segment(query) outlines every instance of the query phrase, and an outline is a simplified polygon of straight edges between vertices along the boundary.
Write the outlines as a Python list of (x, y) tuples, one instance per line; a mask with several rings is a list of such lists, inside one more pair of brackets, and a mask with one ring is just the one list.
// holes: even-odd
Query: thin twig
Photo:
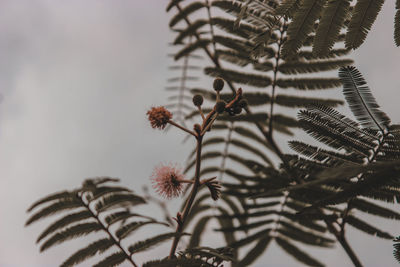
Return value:
[(213, 123), (216, 119), (218, 115), (218, 113), (215, 113), (208, 124), (206, 126), (202, 131), (200, 135), (202, 135), (202, 137), (205, 133), (205, 132), (209, 130)]
[(188, 133), (196, 137), (197, 137), (197, 134), (194, 132), (178, 124), (171, 120), (169, 121), (168, 122), (168, 123)]
[(197, 106), (200, 114), (202, 118), (203, 122), (205, 120), (205, 116), (201, 108), (201, 106)]

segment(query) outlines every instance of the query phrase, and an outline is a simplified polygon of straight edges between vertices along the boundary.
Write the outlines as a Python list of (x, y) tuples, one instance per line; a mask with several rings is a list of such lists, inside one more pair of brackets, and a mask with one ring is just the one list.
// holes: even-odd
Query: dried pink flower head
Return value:
[(147, 113), (148, 117), (148, 119), (150, 122), (152, 127), (155, 128), (164, 129), (168, 122), (172, 119), (172, 115), (165, 107), (161, 106), (159, 107), (154, 107), (150, 109)]
[(181, 181), (184, 179), (184, 176), (179, 168), (172, 164), (167, 165), (160, 165), (155, 168), (152, 175), (151, 179), (153, 184), (153, 188), (155, 189), (157, 193), (164, 197), (169, 199), (177, 197), (181, 194), (183, 190), (183, 186)]

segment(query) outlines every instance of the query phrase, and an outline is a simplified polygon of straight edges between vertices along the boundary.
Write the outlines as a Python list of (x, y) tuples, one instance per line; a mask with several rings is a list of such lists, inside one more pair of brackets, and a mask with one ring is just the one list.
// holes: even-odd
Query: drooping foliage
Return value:
[[(354, 197), (361, 196), (368, 198), (393, 202), (398, 189), (398, 174), (400, 154), (399, 125), (392, 125), (389, 118), (380, 108), (361, 74), (353, 67), (341, 68), (339, 74), (344, 86), (343, 92), (350, 109), (357, 121), (351, 120), (333, 109), (319, 104), (311, 105), (305, 110), (300, 111), (298, 118), (302, 128), (313, 137), (334, 150), (327, 150), (296, 141), (291, 142), (290, 146), (297, 152), (309, 158), (308, 160), (301, 158), (292, 162), (299, 168), (316, 175), (307, 174), (307, 179), (318, 187), (322, 185), (328, 190), (326, 196), (313, 203), (313, 207), (342, 203), (347, 201), (354, 202)], [(299, 189), (310, 188), (307, 183), (297, 187)], [(376, 207), (372, 203), (370, 207)]]
[[(275, 142), (271, 139), (273, 131), (287, 135), (293, 135), (293, 129), (299, 126), (297, 120), (287, 110), (299, 108), (318, 101), (331, 107), (343, 104), (341, 100), (312, 96), (306, 91), (331, 89), (341, 85), (340, 80), (334, 76), (321, 78), (321, 74), (352, 63), (349, 59), (341, 58), (350, 51), (337, 47), (322, 59), (314, 56), (311, 50), (312, 39), (308, 38), (306, 43), (301, 45), (300, 53), (290, 58), (282, 58), (282, 46), (286, 43), (287, 25), (288, 21), (284, 18), (277, 19), (275, 13), (279, 2), (268, 1), (171, 1), (166, 10), (173, 14), (169, 26), (177, 33), (174, 43), (180, 49), (175, 56), (175, 60), (179, 61), (191, 54), (203, 56), (204, 73), (213, 77), (220, 76), (228, 83), (220, 97), (223, 101), (231, 97), (229, 90), (235, 91), (237, 86), (241, 85), (245, 86), (244, 96), (249, 104), (244, 115), (236, 116), (219, 116), (218, 123), (214, 125), (212, 130), (215, 134), (204, 141), (202, 160), (206, 165), (201, 172), (201, 176), (216, 176), (220, 179), (224, 175), (226, 192), (217, 206), (207, 202), (206, 190), (202, 199), (193, 206), (194, 230), (192, 245), (198, 245), (201, 239), (196, 236), (203, 234), (211, 220), (216, 220), (222, 229), (233, 229), (238, 222), (240, 228), (247, 222), (260, 217), (264, 223), (257, 222), (253, 227), (264, 226), (261, 232), (265, 234), (267, 229), (273, 229), (275, 221), (279, 229), (282, 213), (288, 213), (287, 218), (290, 229), (280, 238), (288, 243), (302, 238), (289, 236), (292, 230), (305, 235), (313, 234), (313, 225), (309, 228), (289, 222), (296, 211), (289, 209), (283, 197), (277, 196), (271, 205), (252, 209), (257, 215), (252, 216), (248, 209), (252, 202), (245, 199), (252, 194), (241, 194), (239, 188), (252, 188), (252, 180), (257, 181), (261, 174), (265, 178), (281, 174), (274, 168), (274, 158), (269, 152), (278, 153)], [(236, 250), (254, 244), (251, 255), (239, 260), (237, 266), (249, 265), (266, 249), (271, 238), (261, 234), (257, 235), (262, 239), (252, 238), (243, 241), (234, 233), (227, 231), (221, 231), (227, 244), (232, 245)], [(192, 94), (202, 94), (206, 100), (215, 101), (217, 93), (196, 87), (191, 89)], [(295, 251), (292, 249), (285, 252), (301, 255), (295, 257), (305, 262), (309, 261), (318, 262), (299, 249)], [(194, 166), (195, 151), (191, 152), (186, 172), (189, 173)], [(312, 237), (325, 239), (326, 228), (317, 224), (321, 233)], [(327, 237), (327, 241), (321, 241), (321, 246), (330, 247), (334, 242)], [(185, 119), (191, 119), (200, 114), (195, 110)], [(219, 216), (210, 216), (210, 207), (218, 212)], [(267, 210), (264, 215), (257, 214), (260, 209)], [(241, 230), (246, 235), (252, 227)], [(233, 187), (235, 182), (241, 182), (240, 186)], [(271, 27), (265, 33), (267, 23)], [(212, 65), (204, 65), (207, 60)], [(343, 42), (343, 38), (336, 41)], [(272, 180), (267, 182), (273, 184)]]
[[(100, 260), (95, 266), (116, 266), (127, 261), (136, 267), (135, 254), (152, 248), (167, 240), (177, 240), (187, 232), (191, 233), (185, 248), (173, 257), (154, 257), (142, 266), (221, 266), (230, 260), (232, 266), (251, 266), (272, 243), (300, 262), (310, 266), (324, 266), (323, 260), (307, 252), (307, 247), (332, 248), (338, 241), (356, 266), (362, 266), (347, 242), (344, 229), (347, 224), (365, 233), (385, 239), (392, 239), (393, 235), (366, 221), (365, 214), (396, 220), (400, 220), (400, 215), (385, 204), (399, 201), (400, 126), (392, 124), (388, 116), (381, 110), (361, 74), (353, 67), (345, 67), (353, 61), (342, 57), (362, 44), (384, 1), (357, 0), (354, 7), (350, 0), (246, 0), (242, 1), (216, 0), (193, 1), (171, 0), (166, 7), (172, 16), (169, 25), (175, 34), (173, 59), (177, 62), (169, 69), (174, 73), (166, 89), (172, 92), (170, 107), (176, 121), (185, 126), (189, 120), (201, 118), (205, 113), (216, 108), (209, 103), (229, 101), (240, 85), (245, 88), (243, 96), (249, 105), (236, 106), (246, 112), (227, 112), (215, 114), (216, 121), (202, 144), (203, 153), (199, 156), (197, 148), (190, 153), (185, 173), (190, 177), (194, 168), (199, 167), (197, 157), (201, 158), (202, 166), (196, 178), (213, 182), (201, 187), (190, 208), (186, 209), (187, 202), (182, 204), (182, 210), (188, 211), (185, 225), (180, 220), (180, 212), (175, 219), (179, 229), (131, 242), (129, 238), (139, 229), (148, 225), (173, 226), (137, 212), (136, 207), (146, 201), (126, 188), (112, 185), (117, 180), (109, 178), (87, 180), (79, 189), (53, 194), (33, 204), (28, 212), (33, 212), (26, 225), (54, 215), (61, 215), (37, 237), (42, 251), (71, 239), (93, 234), (100, 237), (70, 256), (61, 266), (73, 266), (93, 257)], [(297, 154), (286, 156), (275, 139), (293, 135), (297, 128), (301, 128), (321, 143), (321, 147), (294, 140), (288, 144)], [(344, 101), (325, 97), (322, 90), (333, 89), (343, 85), (343, 95), (356, 120), (345, 117), (333, 108)], [(224, 91), (218, 92), (190, 84), (200, 84), (198, 70), (212, 77), (221, 77), (226, 83)], [(223, 237), (225, 244), (218, 248), (205, 247), (211, 224), (214, 232)], [(202, 110), (192, 107), (192, 95), (202, 95), (205, 100)], [(399, 26), (395, 19), (395, 42), (399, 43)], [(340, 68), (339, 78), (326, 73)], [(295, 119), (293, 113), (297, 108), (304, 108)], [(215, 177), (222, 183), (223, 191), (218, 201), (220, 187)], [(400, 4), (398, 0), (396, 6), (398, 19)]]
[[(284, 16), (290, 20), (288, 31), (288, 41), (283, 45), (284, 55), (287, 56), (298, 51), (300, 47), (306, 40), (308, 36), (313, 39), (313, 54), (319, 56), (326, 56), (332, 49), (336, 41), (341, 38), (342, 33), (345, 40), (345, 45), (347, 49), (356, 49), (363, 44), (384, 3), (384, 0), (358, 0), (354, 1), (348, 0), (283, 0), (277, 9), (276, 16)], [(399, 1), (396, 0), (396, 8), (397, 12), (394, 21), (394, 38), (396, 46), (400, 46), (399, 37)], [(311, 33), (313, 28), (317, 28), (315, 34)]]
[[(139, 266), (134, 260), (136, 254), (145, 251), (173, 238), (178, 234), (172, 231), (160, 234), (138, 241), (133, 241), (129, 238), (142, 228), (149, 225), (159, 225), (165, 228), (171, 225), (132, 211), (138, 206), (146, 204), (144, 198), (135, 194), (129, 189), (115, 185), (118, 179), (106, 177), (91, 179), (87, 179), (80, 188), (70, 191), (65, 191), (54, 193), (35, 202), (27, 211), (33, 213), (26, 222), (26, 226), (43, 219), (56, 216), (55, 220), (47, 226), (38, 237), (36, 242), (40, 244), (40, 251), (43, 252), (52, 247), (63, 243), (67, 241), (95, 233), (98, 239), (75, 252), (62, 262), (60, 266), (75, 266), (94, 257), (100, 260), (92, 266), (101, 267), (117, 266), (125, 262), (129, 262), (134, 266)], [(229, 258), (226, 250), (221, 252), (213, 249), (196, 248), (189, 251), (179, 252), (186, 257), (174, 259), (175, 263), (183, 266), (203, 266), (204, 260), (198, 259), (190, 265), (187, 260), (196, 255), (213, 255), (213, 260), (220, 263)], [(164, 261), (153, 262), (154, 258), (142, 266), (166, 266)]]
[[(320, 104), (311, 105), (299, 113), (298, 117), (301, 127), (315, 139), (331, 149), (327, 149), (297, 141), (290, 142), (290, 147), (304, 157), (293, 155), (286, 155), (292, 168), (296, 171), (297, 181), (291, 181), (282, 185), (280, 189), (273, 189), (254, 196), (261, 199), (269, 197), (274, 194), (286, 194), (290, 197), (303, 196), (304, 205), (298, 209), (299, 217), (314, 217), (323, 220), (331, 220), (340, 226), (342, 233), (346, 224), (368, 234), (387, 239), (393, 239), (392, 235), (367, 222), (362, 213), (378, 216), (383, 218), (400, 220), (400, 213), (386, 207), (383, 202), (398, 202), (400, 175), (400, 152), (399, 125), (391, 125), (389, 117), (380, 109), (360, 72), (353, 67), (340, 68), (339, 74), (344, 86), (343, 92), (350, 109), (357, 121), (348, 118), (331, 108)], [(341, 206), (336, 204), (346, 204)]]

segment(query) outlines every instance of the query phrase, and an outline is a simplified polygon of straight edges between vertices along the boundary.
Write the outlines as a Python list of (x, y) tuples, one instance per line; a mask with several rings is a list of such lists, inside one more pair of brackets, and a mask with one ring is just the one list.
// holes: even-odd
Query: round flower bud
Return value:
[(226, 102), (224, 101), (219, 101), (216, 103), (216, 107), (215, 105), (217, 113), (223, 113), (225, 110)]
[(246, 99), (242, 99), (238, 102), (238, 106), (242, 108), (244, 108), (248, 106), (248, 101)]
[(242, 108), (240, 106), (237, 106), (233, 107), (233, 112), (236, 114), (240, 114), (242, 112)]
[(224, 85), (224, 80), (221, 78), (216, 78), (213, 83), (213, 87), (215, 91), (221, 91), (223, 89)]
[(202, 96), (198, 94), (196, 94), (195, 96), (194, 94), (192, 101), (193, 99), (193, 103), (194, 105), (199, 107), (200, 106), (203, 104), (203, 96)]

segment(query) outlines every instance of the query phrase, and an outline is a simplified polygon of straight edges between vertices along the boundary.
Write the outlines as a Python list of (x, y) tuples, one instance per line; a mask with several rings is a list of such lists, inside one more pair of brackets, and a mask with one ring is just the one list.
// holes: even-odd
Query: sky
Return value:
[[(119, 177), (123, 185), (139, 191), (143, 184), (150, 185), (149, 178), (155, 164), (162, 162), (185, 162), (189, 143), (182, 145), (183, 134), (177, 131), (159, 132), (150, 128), (145, 116), (146, 111), (152, 106), (166, 104), (168, 95), (164, 89), (167, 80), (171, 75), (167, 69), (171, 62), (167, 55), (172, 50), (168, 45), (173, 36), (168, 27), (169, 14), (165, 14), (166, 1), (156, 0), (144, 1), (106, 0), (70, 1), (36, 0), (0, 0), (0, 220), (0, 266), (14, 267), (27, 266), (57, 266), (77, 244), (60, 246), (40, 255), (34, 241), (45, 224), (38, 224), (24, 229), (24, 223), (27, 218), (26, 209), (36, 199), (53, 192), (76, 187), (87, 177), (106, 176)], [(392, 37), (394, 12), (394, 1), (386, 1), (384, 8), (364, 45), (352, 54), (356, 65), (366, 78), (377, 100), (394, 122), (400, 122), (398, 109), (400, 57), (399, 48), (395, 48)], [(364, 235), (349, 229), (349, 241), (366, 266), (396, 266), (392, 255), (392, 242)], [(296, 261), (288, 257), (273, 245), (253, 266), (300, 266)], [(329, 266), (352, 266), (339, 246), (333, 250), (311, 250)], [(381, 227), (395, 233), (400, 234), (397, 222), (385, 221)], [(400, 211), (399, 206), (394, 206), (394, 210)]]

